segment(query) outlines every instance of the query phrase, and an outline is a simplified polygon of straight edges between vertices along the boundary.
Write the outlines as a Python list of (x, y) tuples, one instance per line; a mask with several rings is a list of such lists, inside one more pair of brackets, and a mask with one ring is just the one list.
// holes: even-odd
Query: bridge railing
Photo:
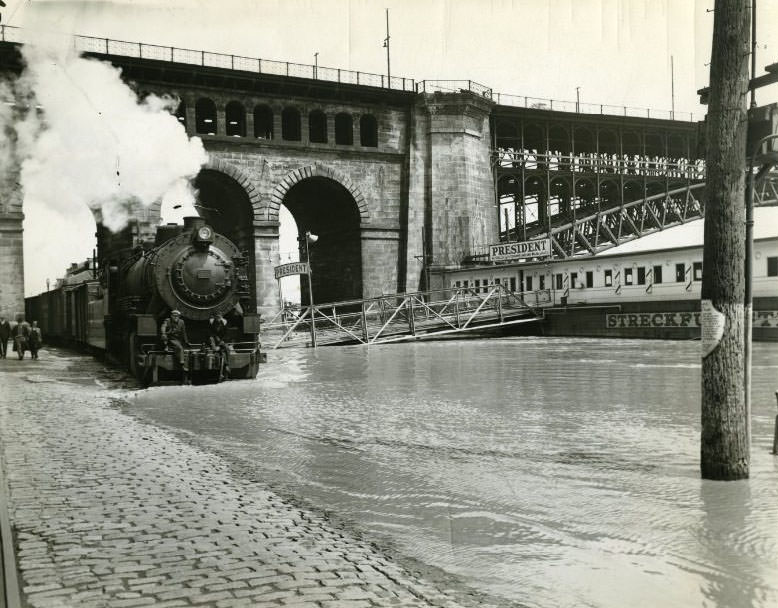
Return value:
[[(73, 37), (74, 49), (80, 52), (122, 56), (244, 71), (265, 74), (303, 78), (415, 92), (416, 84), (414, 79), (402, 77), (389, 77), (385, 75), (300, 63), (279, 61), (198, 50), (78, 35)], [(22, 29), (14, 26), (0, 25), (0, 41), (4, 42), (25, 43)]]
[(569, 101), (508, 94), (494, 93), (491, 100), (499, 105), (584, 114), (594, 114), (674, 120), (693, 121), (698, 120), (692, 112), (684, 112), (669, 110), (659, 110), (650, 108), (625, 106), (606, 104), (584, 103), (576, 101)]
[[(140, 58), (266, 74), (304, 78), (421, 93), (470, 91), (491, 100), (500, 105), (587, 114), (597, 114), (695, 121), (694, 113), (637, 107), (575, 102), (494, 92), (492, 88), (471, 80), (416, 80), (403, 77), (389, 77), (385, 75), (320, 66), (255, 58), (236, 55), (87, 36), (77, 35), (73, 37), (76, 51)], [(15, 26), (0, 25), (0, 42), (25, 43), (22, 29)]]
[(473, 92), (477, 95), (491, 99), (493, 95), (493, 90), (489, 87), (471, 80), (424, 80), (417, 82), (416, 93), (433, 93), (437, 92), (454, 93), (465, 91)]
[(626, 155), (585, 153), (570, 155), (555, 153), (539, 153), (509, 148), (499, 148), (491, 151), (497, 163), (501, 168), (546, 169), (550, 171), (568, 171), (576, 173), (587, 172), (591, 173), (670, 177), (702, 181), (705, 177), (705, 162), (701, 159), (673, 159), (666, 157), (653, 157), (637, 155)]
[(470, 331), (485, 324), (500, 325), (533, 316), (533, 308), (538, 305), (538, 299), (527, 293), (529, 300), (498, 283), (487, 288), (455, 287), (424, 292), (390, 294), (371, 299), (320, 304), (302, 308), (299, 312), (279, 314), (269, 323), (263, 323), (262, 334), (273, 343), (272, 348), (303, 345), (315, 336), (318, 344), (350, 342), (370, 344), (403, 340), (420, 335), (448, 334)]

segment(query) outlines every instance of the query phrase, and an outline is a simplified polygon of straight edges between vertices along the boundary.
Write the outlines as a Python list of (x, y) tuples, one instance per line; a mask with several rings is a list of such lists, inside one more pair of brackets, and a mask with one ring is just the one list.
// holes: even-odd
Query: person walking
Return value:
[(28, 347), (28, 343), (30, 332), (30, 326), (24, 319), (24, 315), (17, 315), (16, 324), (11, 331), (11, 336), (13, 340), (13, 349), (17, 354), (19, 360), (23, 360), (25, 351)]
[(30, 350), (32, 359), (37, 360), (38, 358), (38, 352), (42, 344), (42, 334), (37, 321), (33, 321), (30, 328), (29, 343), (29, 350)]
[(188, 343), (185, 324), (178, 310), (172, 310), (170, 316), (163, 323), (161, 329), (161, 340), (166, 349), (169, 345), (173, 350), (175, 355), (180, 364), (183, 371), (188, 373), (188, 364), (184, 355), (184, 345)]
[(4, 316), (0, 315), (0, 358), (5, 359), (7, 355), (7, 344), (11, 334), (11, 327), (9, 322)]

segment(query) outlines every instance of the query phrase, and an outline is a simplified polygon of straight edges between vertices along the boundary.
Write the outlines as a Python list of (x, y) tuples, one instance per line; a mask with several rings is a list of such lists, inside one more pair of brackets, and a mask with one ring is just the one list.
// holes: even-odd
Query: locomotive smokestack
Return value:
[(198, 216), (188, 216), (184, 218), (184, 231), (187, 232), (196, 230), (202, 226), (206, 225), (206, 221), (202, 218)]

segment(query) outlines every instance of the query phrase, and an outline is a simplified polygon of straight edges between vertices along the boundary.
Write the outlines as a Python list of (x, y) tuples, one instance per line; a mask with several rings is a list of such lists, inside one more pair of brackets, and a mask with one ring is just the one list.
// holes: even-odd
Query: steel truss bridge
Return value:
[[(508, 220), (501, 221), (500, 240), (506, 242), (550, 238), (553, 257), (564, 258), (580, 255), (592, 255), (632, 240), (704, 217), (705, 207), (705, 195), (704, 170), (695, 165), (677, 166), (673, 165), (655, 169), (644, 169), (613, 163), (609, 168), (611, 183), (622, 182), (613, 190), (625, 192), (624, 185), (630, 183), (640, 191), (640, 179), (652, 178), (654, 194), (647, 195), (650, 190), (644, 186), (642, 197), (629, 201), (622, 196), (578, 198), (576, 205), (569, 197), (566, 205), (558, 205), (554, 214), (549, 199), (527, 197), (536, 205), (538, 217), (533, 222), (526, 210), (531, 206), (514, 196), (512, 203), (516, 217), (515, 226), (507, 228)], [(778, 171), (773, 170), (756, 181), (754, 195), (754, 206), (770, 206), (778, 204)], [(575, 165), (575, 158), (568, 165), (573, 175), (598, 174), (600, 178), (606, 175), (604, 167)], [(465, 257), (464, 262), (482, 262), (488, 259), (487, 247), (474, 249), (470, 256)], [(543, 164), (547, 171), (550, 164), (544, 155), (536, 155), (537, 159), (530, 168), (538, 176), (537, 165)], [(511, 178), (516, 169), (502, 169), (498, 174), (500, 179)], [(662, 192), (656, 192), (657, 182), (665, 184)], [(501, 151), (501, 164), (504, 168), (505, 152)], [(557, 177), (548, 179), (552, 187)]]
[[(704, 199), (705, 183), (697, 183), (660, 194), (589, 214), (565, 222), (563, 217), (551, 230), (533, 233), (532, 238), (549, 237), (555, 257), (564, 258), (581, 254), (595, 254), (607, 249), (650, 234), (704, 217), (705, 206)], [(778, 205), (778, 173), (762, 180), (755, 186), (754, 206)]]
[(266, 348), (271, 349), (317, 345), (355, 344), (368, 345), (497, 330), (498, 328), (541, 320), (538, 308), (549, 296), (548, 291), (519, 295), (500, 285), (492, 285), (485, 294), (471, 288), (454, 288), (421, 292), (387, 295), (370, 299), (320, 304), (303, 308), (298, 312), (282, 311), (268, 323), (263, 323), (262, 333)]

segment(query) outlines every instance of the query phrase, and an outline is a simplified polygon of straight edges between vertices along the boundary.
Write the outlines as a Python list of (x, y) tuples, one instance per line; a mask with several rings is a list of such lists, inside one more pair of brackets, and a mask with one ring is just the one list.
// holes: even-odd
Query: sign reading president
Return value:
[(494, 262), (533, 258), (542, 258), (551, 256), (551, 240), (548, 238), (521, 242), (505, 243), (490, 245), (490, 261)]

